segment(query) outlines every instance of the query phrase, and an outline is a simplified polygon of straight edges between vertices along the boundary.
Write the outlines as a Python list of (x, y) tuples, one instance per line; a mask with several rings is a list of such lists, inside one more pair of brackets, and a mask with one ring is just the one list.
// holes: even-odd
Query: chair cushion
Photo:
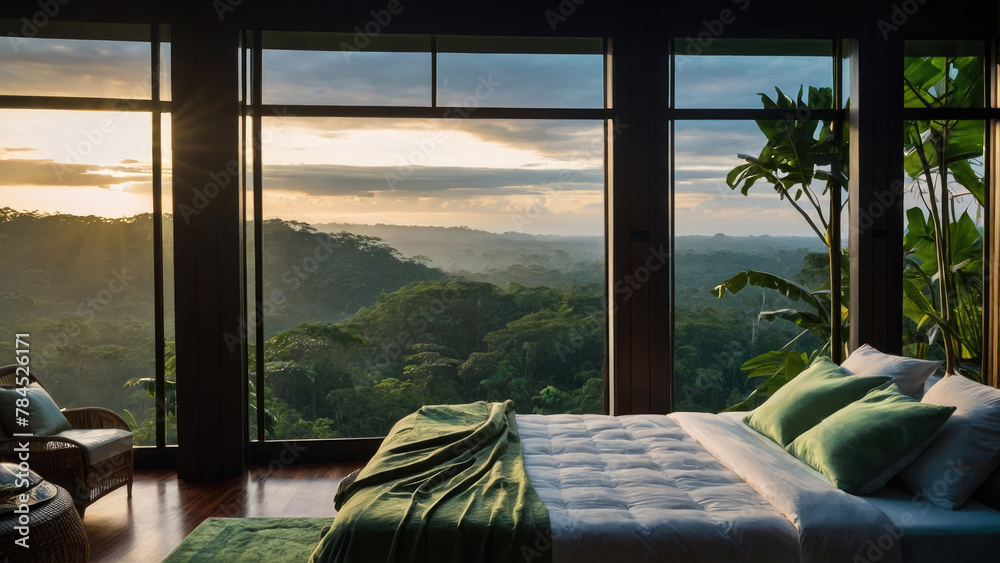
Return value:
[[(45, 390), (37, 383), (32, 383), (26, 387), (0, 388), (0, 424), (8, 437), (16, 433), (29, 433), (38, 436), (50, 436), (72, 428), (72, 426)], [(19, 407), (22, 412), (18, 412)]]
[(134, 438), (130, 432), (119, 429), (71, 429), (59, 433), (57, 436), (74, 440), (89, 450), (90, 460), (92, 465), (106, 461), (120, 454), (131, 450)]

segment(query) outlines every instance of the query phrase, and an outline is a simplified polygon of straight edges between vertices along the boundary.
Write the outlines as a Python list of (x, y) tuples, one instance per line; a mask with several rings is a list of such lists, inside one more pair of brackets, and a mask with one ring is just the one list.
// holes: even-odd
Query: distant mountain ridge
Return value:
[[(603, 233), (591, 236), (569, 235), (537, 235), (515, 232), (496, 233), (465, 227), (414, 226), (382, 224), (323, 223), (312, 225), (319, 230), (332, 233), (344, 231), (356, 234), (377, 237), (407, 257), (422, 255), (431, 259), (432, 265), (448, 270), (478, 270), (476, 264), (464, 262), (473, 257), (466, 251), (477, 248), (484, 252), (510, 251), (519, 254), (549, 253), (560, 249), (579, 261), (604, 260)], [(733, 236), (717, 234), (713, 235), (681, 235), (675, 237), (675, 250), (680, 254), (686, 251), (703, 252), (724, 250), (748, 253), (766, 253), (783, 250), (805, 250), (811, 252), (824, 252), (826, 247), (814, 236)], [(486, 269), (512, 265), (501, 260), (501, 263), (493, 262), (482, 264)]]

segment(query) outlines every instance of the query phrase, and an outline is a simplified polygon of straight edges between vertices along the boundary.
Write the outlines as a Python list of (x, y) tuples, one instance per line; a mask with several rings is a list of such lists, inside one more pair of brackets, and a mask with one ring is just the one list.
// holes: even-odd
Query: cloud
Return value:
[(0, 161), (0, 186), (79, 186), (108, 188), (114, 186), (136, 182), (149, 182), (150, 174), (134, 167), (110, 167), (86, 164), (59, 163), (52, 160), (5, 159)]
[[(442, 144), (453, 149), (458, 143), (454, 138), (465, 138), (471, 143), (492, 143), (520, 151), (535, 152), (529, 165), (541, 167), (554, 161), (576, 160), (589, 163), (593, 166), (603, 166), (605, 140), (603, 123), (599, 121), (561, 120), (404, 119), (265, 117), (263, 124), (265, 129), (278, 138), (280, 144), (310, 150), (319, 145), (329, 146), (332, 141), (349, 142), (351, 136), (360, 137), (359, 132), (383, 133), (390, 130), (395, 138), (408, 138), (407, 150), (412, 150), (414, 142), (433, 143), (432, 139), (443, 137)], [(379, 140), (380, 144), (372, 146), (374, 150), (387, 150), (388, 146)], [(268, 145), (264, 144), (265, 158), (268, 158)], [(474, 145), (466, 145), (469, 150), (479, 150)], [(363, 137), (366, 142), (373, 142), (370, 137)], [(550, 162), (540, 162), (538, 158), (545, 158)]]
[(492, 54), (440, 53), (438, 57), (439, 105), (446, 106), (462, 105), (471, 96), (485, 97), (479, 105), (493, 107), (520, 107), (603, 108), (604, 84), (604, 57), (599, 54)]
[(467, 120), (460, 123), (460, 128), (473, 134), (485, 141), (490, 141), (518, 149), (530, 148), (554, 160), (578, 159), (599, 162), (603, 160), (605, 143), (603, 124), (599, 122), (587, 121), (506, 120)]
[(4, 94), (35, 95), (113, 97), (150, 99), (150, 53), (148, 43), (138, 42), (46, 39), (34, 38), (16, 42), (8, 41), (0, 42), (0, 70), (4, 75)]
[(26, 152), (32, 152), (38, 149), (23, 147), (0, 147), (0, 156), (1, 156), (7, 153)]
[[(431, 106), (431, 55), (426, 52), (361, 52), (264, 50), (264, 103), (400, 106)], [(453, 106), (598, 108), (603, 107), (604, 64), (602, 55), (438, 53), (438, 106)]]
[[(415, 167), (408, 169), (393, 167), (371, 167), (315, 164), (311, 165), (264, 165), (263, 179), (265, 190), (273, 189), (303, 192), (308, 195), (357, 195), (361, 197), (371, 197), (370, 192), (392, 191), (398, 195), (423, 196), (449, 194), (454, 196), (471, 197), (482, 195), (498, 195), (500, 189), (504, 195), (523, 194), (538, 194), (547, 191), (584, 190), (603, 190), (604, 173), (601, 169), (567, 170), (507, 169), (448, 167)], [(407, 170), (413, 171), (407, 176)]]
[(804, 97), (808, 94), (808, 86), (832, 87), (833, 73), (833, 57), (797, 56), (682, 56), (679, 60), (676, 76), (676, 105), (680, 108), (746, 108), (755, 109), (763, 107), (758, 93), (766, 93), (772, 100), (776, 97), (775, 85), (787, 95), (794, 98), (800, 87), (804, 86)]
[(430, 106), (431, 93), (430, 82), (430, 53), (389, 53), (367, 52), (339, 52), (264, 50), (263, 101), (270, 104), (299, 104)]

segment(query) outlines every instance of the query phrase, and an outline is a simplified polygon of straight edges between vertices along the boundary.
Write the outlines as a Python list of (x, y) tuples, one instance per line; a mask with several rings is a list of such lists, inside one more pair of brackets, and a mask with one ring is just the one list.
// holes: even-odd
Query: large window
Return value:
[[(752, 408), (818, 356), (840, 356), (847, 336), (843, 329), (847, 266), (842, 235), (846, 197), (844, 113), (840, 93), (844, 92), (842, 60), (833, 40), (718, 40), (698, 55), (677, 54), (673, 59), (672, 102), (673, 235), (674, 409), (708, 411)], [(837, 265), (831, 280), (831, 256)]]
[(519, 413), (603, 412), (605, 381), (605, 148), (604, 53), (601, 40), (570, 40), (445, 37), (383, 37), (359, 51), (350, 35), (257, 33), (258, 66), (251, 64), (251, 133), (257, 140), (251, 262), (255, 271), (255, 343), (251, 350), (251, 435), (260, 440), (383, 436), (397, 419), (423, 405), (513, 399)]
[(17, 36), (22, 22), (0, 22), (4, 37), (0, 44), (0, 260), (5, 272), (0, 278), (0, 326), (5, 327), (0, 345), (1, 364), (13, 363), (14, 334), (28, 334), (30, 367), (61, 407), (100, 406), (122, 414), (134, 431), (137, 446), (176, 444), (173, 391), (164, 374), (173, 327), (170, 256), (172, 246), (169, 221), (160, 211), (169, 201), (170, 174), (168, 105), (162, 103), (170, 77), (161, 61), (170, 57), (166, 31), (152, 26), (106, 26), (51, 24), (33, 39)]

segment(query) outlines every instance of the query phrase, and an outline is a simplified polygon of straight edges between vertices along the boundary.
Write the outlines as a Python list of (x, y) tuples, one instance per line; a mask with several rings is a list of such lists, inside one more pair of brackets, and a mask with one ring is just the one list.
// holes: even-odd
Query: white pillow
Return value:
[(955, 412), (944, 425), (938, 438), (898, 475), (899, 482), (906, 490), (923, 497), (932, 503), (953, 510), (964, 504), (1000, 463), (1000, 390), (977, 383), (958, 374), (944, 378), (929, 389), (923, 399), (923, 403), (957, 407)]
[(891, 377), (902, 393), (918, 399), (922, 394), (924, 383), (938, 368), (942, 362), (923, 360), (883, 353), (866, 344), (853, 351), (847, 359), (841, 364), (841, 368), (855, 375), (867, 376), (882, 375)]

